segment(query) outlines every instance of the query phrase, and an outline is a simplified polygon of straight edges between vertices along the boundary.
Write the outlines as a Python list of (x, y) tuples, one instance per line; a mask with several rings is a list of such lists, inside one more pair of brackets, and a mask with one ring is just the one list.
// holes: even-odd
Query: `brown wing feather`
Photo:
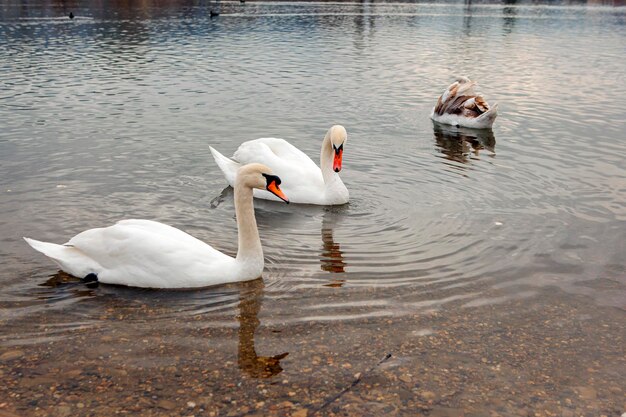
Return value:
[[(450, 114), (460, 114), (467, 117), (475, 118), (486, 112), (491, 108), (483, 97), (476, 95), (474, 88), (476, 83), (466, 78), (462, 78), (449, 86), (447, 90), (439, 98), (435, 107), (434, 111), (437, 115)], [(443, 101), (443, 96), (447, 93), (447, 97)]]
[(442, 101), (442, 96), (440, 96), (435, 107), (435, 110), (434, 110), (436, 114), (441, 115)]
[(466, 117), (473, 118), (475, 118), (482, 114), (474, 109), (464, 108), (461, 114)]
[(448, 100), (446, 102), (443, 107), (441, 114), (445, 113), (452, 114), (461, 114), (464, 108), (463, 104), (468, 100), (472, 98), (472, 96), (459, 96), (457, 97), (452, 97)]
[[(455, 82), (449, 86), (439, 98), (435, 107), (435, 113), (441, 116), (444, 112), (444, 108), (445, 104), (450, 100), (450, 98), (455, 96), (458, 90), (459, 84), (458, 82)], [(445, 101), (441, 100), (446, 93), (448, 93)]]
[(489, 110), (490, 107), (489, 106), (487, 102), (480, 96), (476, 96), (475, 99), (476, 106), (479, 110), (481, 114)]
[[(477, 117), (491, 109), (483, 97), (475, 95), (473, 88), (476, 83), (467, 79), (452, 83), (448, 88), (439, 98), (435, 107), (434, 112), (438, 115), (442, 115), (446, 113), (451, 114), (461, 114), (468, 117)], [(447, 97), (445, 101), (441, 98), (447, 93)], [(474, 99), (471, 103), (466, 103), (469, 99)], [(456, 96), (457, 94), (470, 93), (463, 95)]]

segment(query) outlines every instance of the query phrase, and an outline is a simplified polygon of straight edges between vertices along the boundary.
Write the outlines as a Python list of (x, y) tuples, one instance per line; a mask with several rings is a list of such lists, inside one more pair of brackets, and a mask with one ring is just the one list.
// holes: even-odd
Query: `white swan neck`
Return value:
[(322, 143), (321, 151), (320, 156), (320, 168), (325, 184), (329, 185), (336, 176), (338, 176), (333, 169), (333, 162), (334, 154), (330, 138), (330, 129), (326, 134)]
[(263, 266), (263, 252), (254, 213), (253, 198), (253, 190), (248, 186), (237, 181), (234, 190), (234, 200), (238, 230), (238, 250), (236, 260), (256, 267), (260, 264), (261, 271)]

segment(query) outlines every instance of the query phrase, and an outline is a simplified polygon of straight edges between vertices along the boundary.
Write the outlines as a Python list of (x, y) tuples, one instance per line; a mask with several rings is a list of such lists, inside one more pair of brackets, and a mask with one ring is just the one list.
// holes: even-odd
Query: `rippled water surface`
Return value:
[[(157, 329), (204, 328), (218, 332), (239, 326), (239, 338), (253, 336), (256, 328), (296, 328), (300, 325), (346, 325), (366, 319), (400, 319), (437, 311), (463, 313), (488, 306), (492, 314), (515, 315), (510, 302), (553, 304), (552, 293), (569, 304), (622, 311), (626, 306), (626, 110), (626, 9), (614, 7), (379, 3), (161, 2), (136, 4), (81, 2), (5, 3), (0, 6), (0, 277), (0, 347), (12, 349), (57, 342), (61, 350), (83, 333), (106, 334), (114, 329), (129, 339)], [(350, 204), (338, 207), (297, 206), (257, 201), (256, 213), (267, 262), (262, 284), (223, 287), (191, 292), (165, 292), (106, 287), (90, 289), (57, 272), (53, 264), (22, 242), (22, 236), (61, 243), (86, 228), (105, 226), (123, 218), (147, 218), (173, 225), (232, 255), (236, 252), (236, 230), (232, 194), (209, 152), (209, 144), (229, 156), (242, 141), (267, 136), (283, 137), (317, 160), (323, 135), (331, 124), (343, 124), (349, 133), (341, 175), (351, 194)], [(491, 132), (434, 126), (428, 115), (437, 98), (457, 74), (477, 79), (488, 101), (499, 103), (500, 114)], [(210, 18), (209, 9), (219, 10), (220, 17)]]

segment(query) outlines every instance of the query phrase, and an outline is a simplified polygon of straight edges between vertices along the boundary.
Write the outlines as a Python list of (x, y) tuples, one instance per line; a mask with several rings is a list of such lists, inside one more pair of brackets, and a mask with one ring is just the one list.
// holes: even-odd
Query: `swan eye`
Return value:
[(280, 185), (281, 184), (281, 180), (278, 176), (274, 175), (268, 174), (263, 173), (262, 175), (266, 178), (266, 184), (269, 188), (269, 185), (273, 182), (275, 182), (276, 185)]
[(342, 144), (338, 147), (336, 147), (333, 143), (333, 148), (335, 153), (338, 154), (342, 151), (343, 151), (343, 144)]

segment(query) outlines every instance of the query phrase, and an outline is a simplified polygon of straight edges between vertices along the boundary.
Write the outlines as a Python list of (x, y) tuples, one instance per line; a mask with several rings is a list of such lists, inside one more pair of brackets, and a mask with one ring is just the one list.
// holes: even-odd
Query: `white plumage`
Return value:
[(212, 276), (219, 276), (221, 281), (228, 282), (234, 281), (238, 271), (233, 258), (216, 250), (209, 245), (176, 228), (155, 221), (135, 219), (121, 221), (112, 226), (87, 230), (75, 236), (63, 245), (58, 245), (24, 238), (32, 247), (54, 260), (62, 270), (77, 277), (84, 277), (91, 273), (95, 273), (101, 283), (158, 288), (194, 287), (212, 285), (206, 281)]

